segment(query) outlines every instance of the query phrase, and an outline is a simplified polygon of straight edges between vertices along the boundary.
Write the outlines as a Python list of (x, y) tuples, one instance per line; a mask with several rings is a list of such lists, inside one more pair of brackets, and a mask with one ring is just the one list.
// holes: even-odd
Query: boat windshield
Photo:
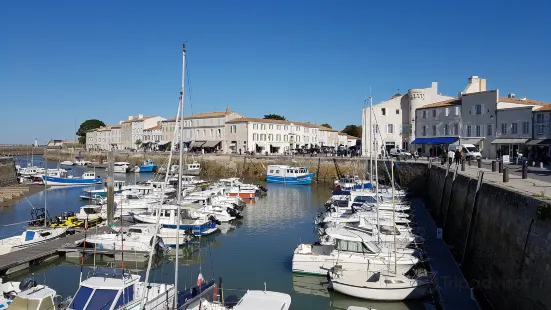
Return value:
[(38, 309), (39, 304), (41, 300), (34, 299), (30, 299), (18, 297), (16, 297), (11, 304), (10, 303), (9, 309), (22, 310), (34, 310)]
[(375, 203), (377, 202), (375, 198), (372, 196), (359, 196), (354, 198), (354, 202), (369, 203)]
[(113, 302), (119, 290), (109, 289), (95, 289), (95, 290), (85, 310), (101, 310), (110, 309)]
[(79, 310), (83, 309), (91, 295), (93, 291), (93, 289), (88, 287), (81, 286), (72, 301), (70, 306), (68, 307), (71, 309)]

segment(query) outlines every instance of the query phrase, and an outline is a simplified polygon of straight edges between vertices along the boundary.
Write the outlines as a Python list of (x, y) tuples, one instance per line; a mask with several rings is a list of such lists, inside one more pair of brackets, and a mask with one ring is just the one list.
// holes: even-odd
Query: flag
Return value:
[(199, 273), (197, 281), (197, 284), (195, 285), (200, 286), (204, 281), (202, 274), (203, 273)]

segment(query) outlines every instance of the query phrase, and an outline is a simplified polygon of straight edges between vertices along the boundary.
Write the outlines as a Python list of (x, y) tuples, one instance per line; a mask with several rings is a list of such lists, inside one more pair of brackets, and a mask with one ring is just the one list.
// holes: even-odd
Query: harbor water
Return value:
[[(299, 243), (311, 243), (316, 241), (317, 236), (314, 230), (313, 217), (324, 209), (323, 204), (330, 197), (331, 188), (327, 186), (290, 186), (275, 184), (267, 184), (268, 194), (247, 205), (242, 213), (244, 218), (215, 235), (197, 239), (181, 249), (179, 273), (179, 288), (189, 287), (195, 284), (199, 271), (206, 280), (222, 278), (225, 296), (234, 294), (240, 296), (248, 289), (264, 289), (288, 293), (292, 298), (291, 309), (345, 309), (351, 305), (370, 307), (381, 310), (416, 309), (425, 309), (421, 302), (403, 303), (383, 303), (360, 300), (327, 290), (327, 279), (323, 277), (296, 275), (291, 272), (291, 263), (293, 251)], [(46, 284), (56, 290), (58, 294), (67, 297), (75, 293), (82, 273), (84, 278), (91, 270), (93, 263), (87, 257), (85, 268), (81, 267), (80, 260), (56, 260), (36, 266), (29, 273), (16, 275), (12, 280), (34, 277), (36, 282)], [(2, 238), (21, 233), (25, 224), (8, 225), (29, 220), (30, 209), (44, 207), (45, 192), (42, 191), (10, 207), (0, 208), (0, 234)], [(73, 187), (47, 190), (48, 213), (53, 216), (65, 211), (78, 211), (79, 207), (86, 203), (78, 197), (85, 187)], [(151, 282), (174, 283), (174, 248), (166, 260), (156, 265), (151, 274)], [(153, 178), (151, 174), (137, 174), (117, 175), (116, 179), (126, 179), (128, 184)], [(124, 267), (144, 275), (144, 264), (127, 262)], [(87, 168), (73, 167), (75, 176), (80, 175)], [(95, 172), (103, 177), (107, 174), (102, 168)], [(95, 265), (109, 265), (109, 261), (101, 261)], [(58, 163), (51, 163), (47, 166), (55, 167)]]

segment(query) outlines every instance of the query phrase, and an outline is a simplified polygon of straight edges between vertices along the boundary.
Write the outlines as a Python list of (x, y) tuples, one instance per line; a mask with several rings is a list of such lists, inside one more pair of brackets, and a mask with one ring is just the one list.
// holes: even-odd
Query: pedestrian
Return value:
[(460, 164), (461, 154), (459, 150), (456, 150), (455, 153), (455, 161), (456, 165), (459, 165)]

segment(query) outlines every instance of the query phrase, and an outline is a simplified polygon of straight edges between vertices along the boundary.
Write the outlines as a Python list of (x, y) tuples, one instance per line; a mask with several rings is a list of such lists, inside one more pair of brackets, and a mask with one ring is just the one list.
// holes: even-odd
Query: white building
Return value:
[(229, 148), (225, 134), (226, 132), (226, 123), (237, 118), (241, 118), (241, 115), (226, 108), (226, 111), (222, 112), (216, 112), (202, 113), (188, 116), (184, 116), (184, 128), (183, 139), (184, 143), (189, 144), (189, 149), (202, 149), (207, 151), (220, 150), (227, 152)]
[(490, 158), (496, 158), (498, 154), (512, 155), (515, 149), (522, 151), (523, 146), (531, 136), (532, 111), (542, 106), (544, 103), (523, 98), (518, 99), (512, 94), (507, 97), (500, 97), (498, 90), (485, 91), (485, 82), (479, 91), (471, 93), (460, 93), (460, 97), (433, 104), (426, 105), (416, 110), (416, 125), (419, 136), (413, 143), (420, 154), (436, 156), (446, 149), (448, 144), (475, 144), (479, 149), (483, 157)]
[(144, 134), (144, 138), (143, 143), (144, 147), (145, 147), (150, 150), (158, 150), (159, 145), (162, 141), (162, 130), (161, 121), (159, 121), (158, 125), (149, 128), (145, 128), (143, 132)]
[(121, 123), (121, 141), (123, 149), (136, 149), (140, 147), (144, 139), (144, 129), (153, 127), (159, 125), (159, 123), (165, 119), (159, 116), (149, 116), (145, 117), (141, 114), (136, 117), (134, 116), (129, 116), (127, 121)]
[[(415, 110), (428, 104), (447, 100), (453, 97), (443, 95), (438, 93), (438, 87), (437, 82), (432, 82), (431, 87), (425, 88), (409, 89), (407, 94), (395, 94), (388, 100), (373, 105), (373, 114), (370, 113), (370, 107), (364, 108), (362, 112), (362, 154), (368, 155), (370, 149), (375, 154), (380, 152), (375, 151), (375, 144), (380, 149), (390, 150), (395, 147), (410, 150), (410, 143), (416, 138), (415, 125)], [(370, 116), (372, 126), (370, 129)], [(373, 143), (370, 148), (370, 140)]]
[(322, 126), (319, 127), (318, 137), (319, 141), (319, 145), (323, 147), (325, 146), (332, 147), (338, 147), (339, 145), (339, 134), (340, 134), (338, 130), (333, 129)]
[[(179, 125), (177, 131), (175, 128), (176, 126), (176, 118), (170, 118), (172, 119), (168, 119), (161, 122), (161, 126), (162, 140), (159, 144), (159, 146), (161, 146), (172, 145), (172, 149), (174, 150), (176, 149), (175, 147), (179, 141), (180, 131), (181, 125), (180, 127), (180, 122), (178, 122)], [(176, 139), (174, 139), (174, 135), (175, 131), (176, 130)], [(174, 145), (172, 142), (175, 141)]]
[(111, 127), (109, 145), (110, 145), (110, 149), (115, 150), (117, 150), (122, 149), (121, 140), (121, 125), (116, 125), (114, 126), (109, 126)]
[[(253, 118), (237, 118), (227, 122), (226, 127), (226, 131), (227, 135), (226, 139), (229, 145), (230, 152), (241, 153), (248, 151), (260, 153), (281, 154), (292, 149), (318, 147), (327, 141), (319, 141), (320, 131), (329, 132), (333, 132), (333, 130), (310, 123), (280, 120)], [(327, 137), (333, 134), (324, 134)]]
[(96, 141), (97, 129), (93, 129), (86, 132), (86, 149), (89, 150), (95, 150), (99, 148), (96, 145)]

